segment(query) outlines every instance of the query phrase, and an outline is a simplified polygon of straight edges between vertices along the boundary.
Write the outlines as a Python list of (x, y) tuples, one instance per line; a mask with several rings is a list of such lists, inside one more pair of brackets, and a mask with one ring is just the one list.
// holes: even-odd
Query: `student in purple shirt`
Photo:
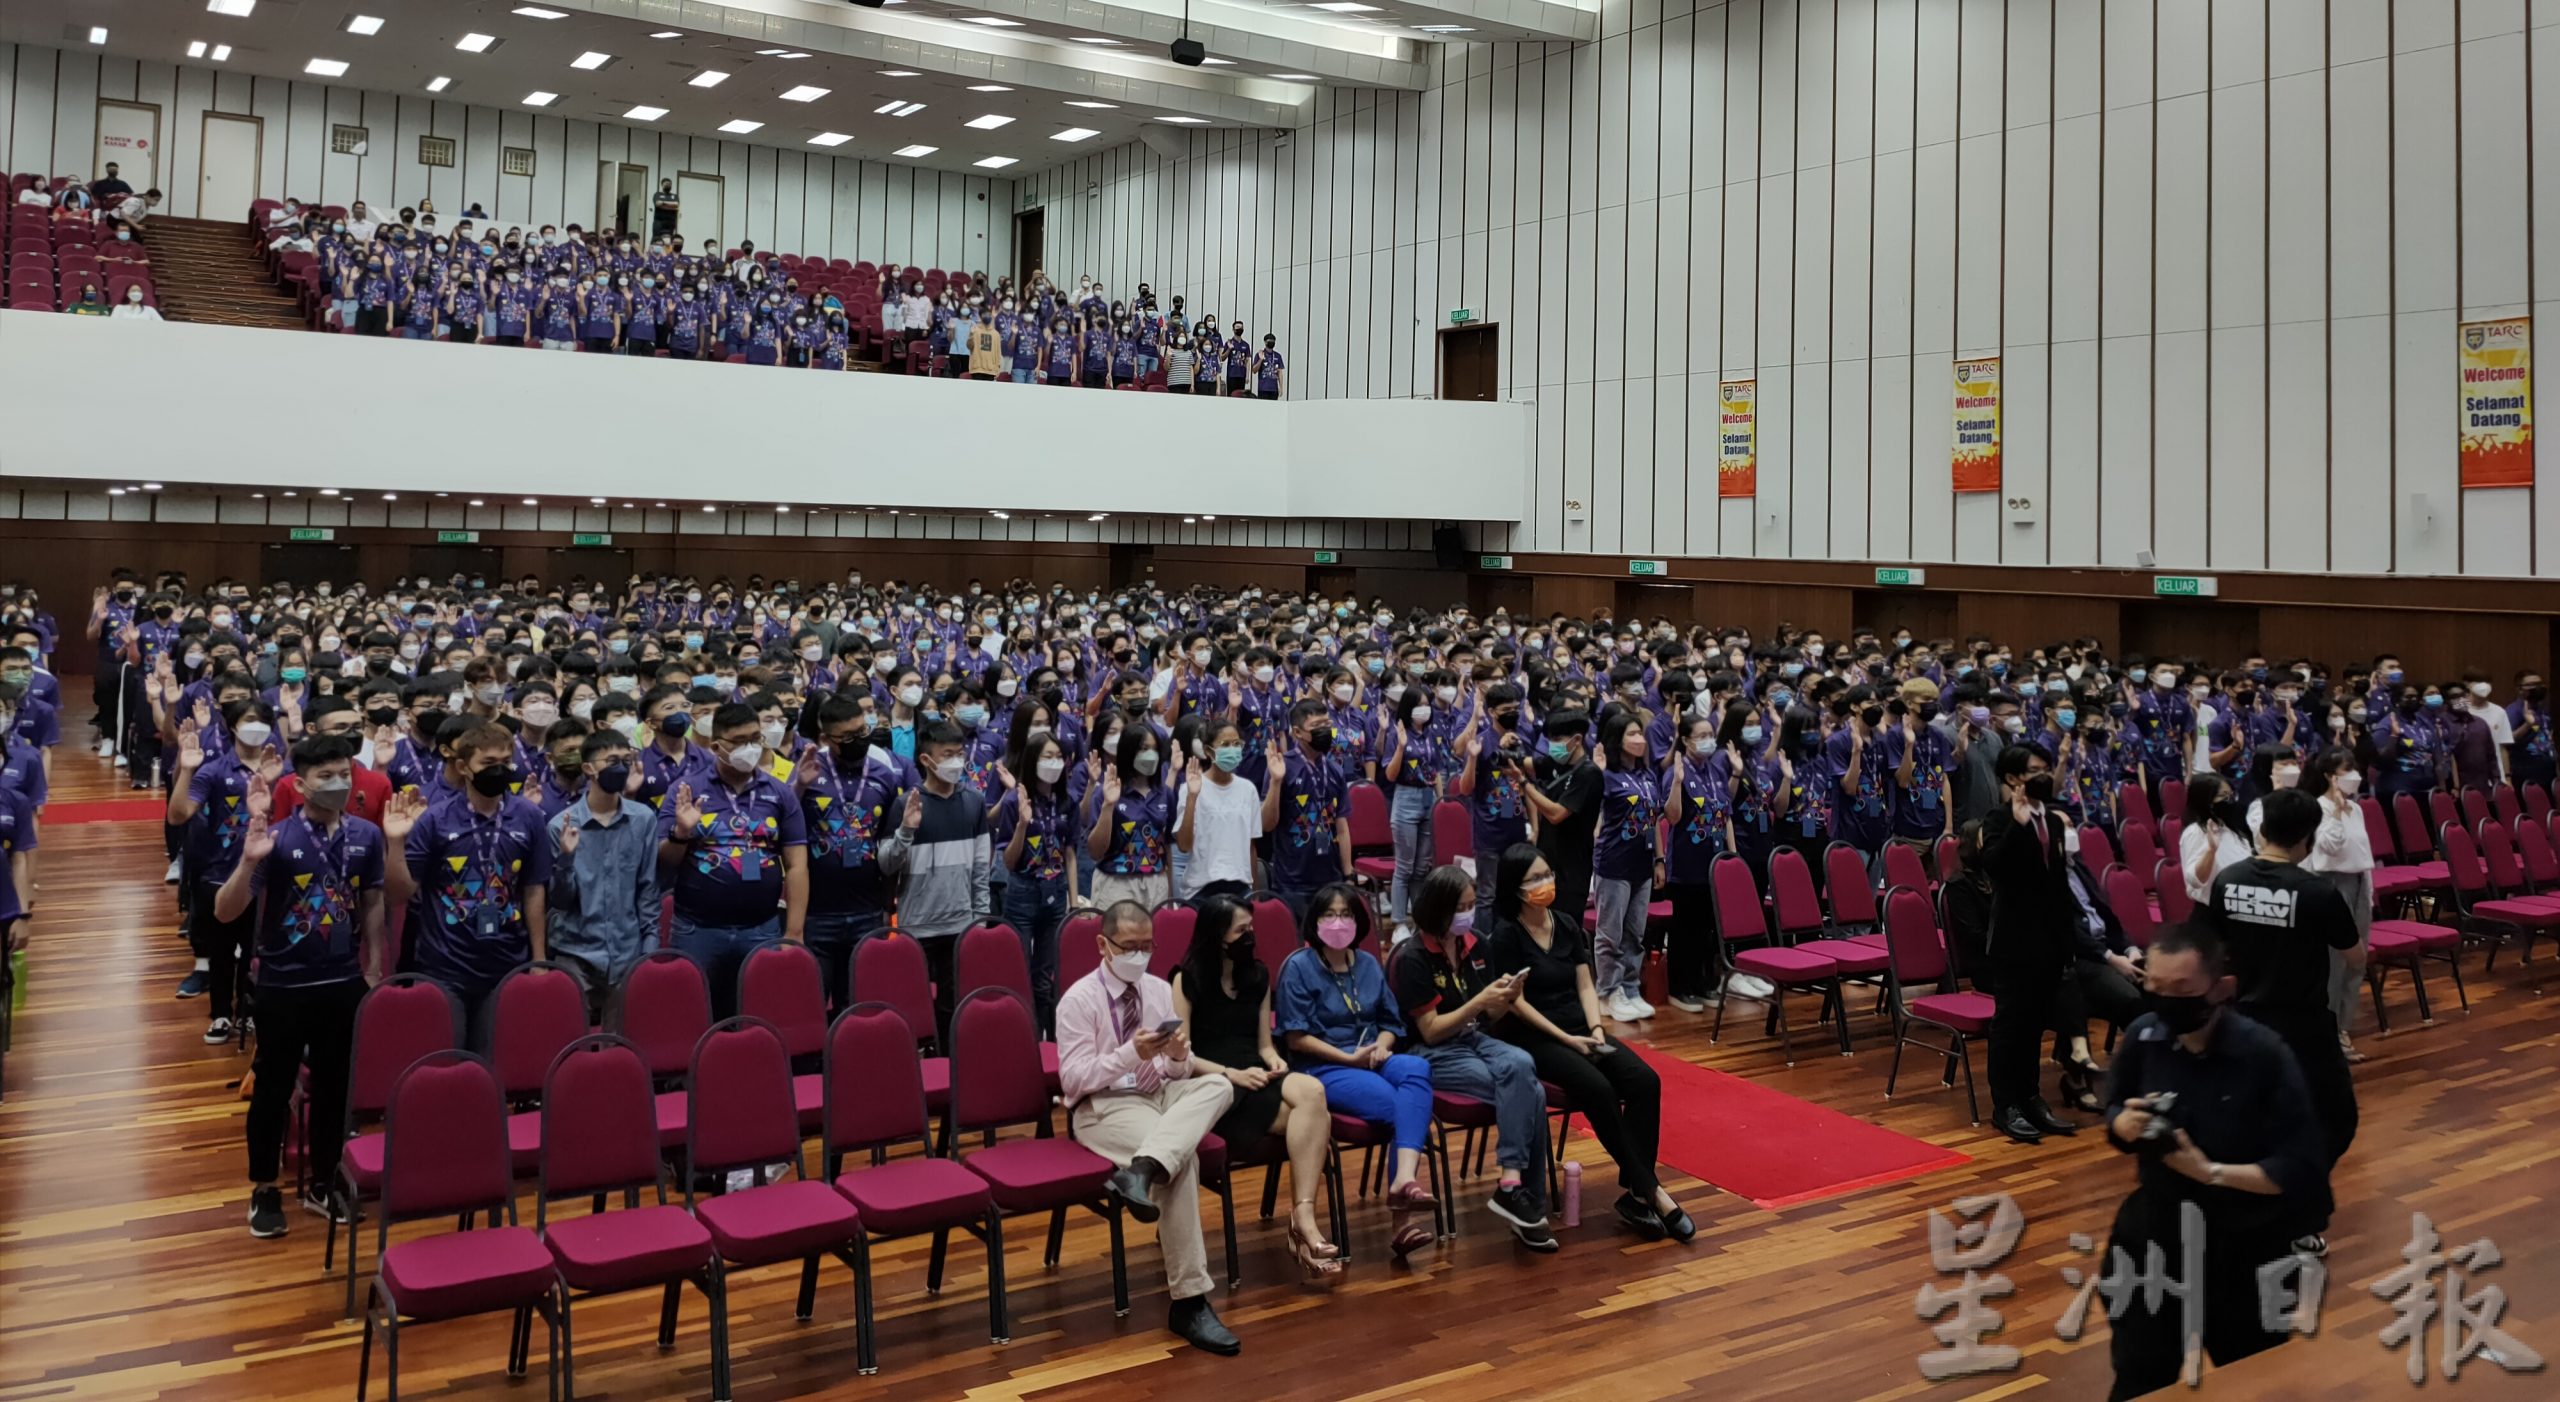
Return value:
[(251, 788), (262, 782), (271, 783), (285, 771), (281, 750), (274, 740), (272, 712), (255, 699), (235, 699), (224, 710), (232, 743), (208, 750), (212, 737), (192, 718), (183, 722), (166, 820), (186, 832), (185, 866), (193, 883), (189, 905), (189, 940), (212, 997), (204, 1040), (215, 1044), (232, 1038), (235, 1001), (243, 1001), (248, 971), (244, 948), (251, 932), (243, 919), (221, 920), (213, 896), (240, 859)]
[(1173, 791), (1163, 767), (1169, 744), (1148, 725), (1132, 718), (1121, 727), (1116, 744), (1099, 745), (1087, 761), (1087, 781), (1081, 802), (1090, 819), (1085, 848), (1097, 865), (1091, 884), (1091, 904), (1106, 908), (1119, 900), (1133, 900), (1151, 908), (1169, 899), (1171, 850), (1176, 814)]
[[(1524, 793), (1535, 783), (1529, 772), (1532, 744), (1524, 734), (1524, 703), (1520, 689), (1509, 683), (1498, 683), (1484, 693), (1485, 724), (1467, 727), (1461, 734), (1450, 791), (1469, 802), (1472, 850), (1480, 873), (1492, 873), (1502, 852), (1513, 844), (1528, 841), (1528, 804)], [(1491, 922), (1491, 880), (1478, 881), (1475, 919), (1489, 930)]]
[(1032, 980), (1035, 1011), (1043, 1028), (1052, 1026), (1056, 1001), (1060, 935), (1070, 903), (1074, 838), (1073, 810), (1062, 783), (1069, 762), (1054, 733), (1034, 728), (993, 776), (1002, 791), (993, 816), (992, 834), (997, 856), (1007, 875), (1002, 894), (1004, 917), (1021, 938)]
[(1308, 698), (1293, 705), (1287, 715), (1290, 744), (1273, 735), (1264, 749), (1263, 824), (1269, 843), (1268, 876), (1274, 894), (1303, 918), (1313, 894), (1329, 884), (1351, 880), (1352, 860), (1348, 823), (1349, 772), (1341, 759), (1333, 754), (1335, 734), (1325, 702)]
[(1645, 927), (1657, 862), (1656, 830), (1663, 813), (1662, 785), (1652, 770), (1640, 712), (1621, 708), (1605, 713), (1598, 727), (1599, 751), (1604, 768), (1593, 863), (1593, 888), (1596, 908), (1594, 989), (1612, 1020), (1631, 1022), (1651, 1017), (1655, 1010), (1639, 997), (1645, 948)]
[(1693, 712), (1684, 715), (1675, 734), (1671, 768), (1664, 781), (1667, 848), (1664, 859), (1665, 891), (1673, 910), (1665, 947), (1670, 1001), (1685, 1012), (1703, 1012), (1717, 994), (1709, 974), (1715, 933), (1709, 872), (1716, 857), (1734, 848), (1731, 818), (1734, 783), (1722, 776), (1715, 761), (1719, 750), (1716, 720)]
[(1896, 788), (1881, 729), (1886, 718), (1884, 705), (1864, 686), (1853, 688), (1832, 704), (1839, 721), (1825, 744), (1827, 767), (1836, 784), (1831, 810), (1831, 836), (1861, 852), (1871, 873), (1881, 874), (1881, 853), (1891, 833), (1892, 802)]
[(0, 789), (0, 958), (26, 950), (32, 937), (32, 909), (28, 901), (33, 888), (32, 862), (40, 839), (35, 812), (20, 793)]
[(2515, 783), (2548, 786), (2556, 773), (2547, 685), (2541, 672), (2529, 669), (2517, 673), (2518, 699), (2506, 707), (2512, 736), (2509, 757), (2510, 772)]
[(1892, 830), (1893, 840), (1918, 849), (1925, 869), (1935, 868), (1934, 843), (1952, 832), (1953, 801), (1948, 770), (1948, 743), (1935, 727), (1926, 723), (1920, 711), (1935, 704), (1937, 689), (1920, 678), (1906, 683), (1895, 700), (1887, 705), (1887, 724), (1882, 735), (1886, 763), (1893, 771), (1896, 788)]
[(1224, 392), (1228, 397), (1240, 397), (1245, 394), (1252, 358), (1252, 347), (1246, 336), (1245, 327), (1240, 320), (1231, 325), (1230, 334), (1225, 343)]
[(1286, 362), (1276, 347), (1276, 336), (1267, 332), (1263, 339), (1263, 349), (1253, 361), (1257, 397), (1266, 400), (1275, 400), (1281, 397), (1285, 375)]
[(389, 864), (388, 897), (394, 904), (410, 904), (408, 925), (416, 942), (416, 969), (448, 987), (465, 1009), (467, 1046), (487, 1050), (494, 989), (508, 971), (546, 952), (545, 903), (553, 852), (540, 812), (532, 802), (514, 795), (513, 738), (502, 725), (475, 723), (451, 743), (462, 786), (430, 804), (421, 794), (402, 793), (387, 810), (383, 827), (387, 840), (402, 844), (403, 860)]
[(884, 746), (875, 745), (870, 714), (852, 695), (832, 694), (817, 704), (818, 744), (792, 775), (807, 838), (808, 906), (805, 924), (806, 944), (820, 962), (832, 1013), (849, 1003), (849, 980), (853, 951), (860, 942), (884, 930), (892, 901), (891, 883), (879, 866), (879, 849), (900, 810), (906, 784)]
[[(278, 1182), (289, 1105), (307, 1067), (307, 1109), (314, 1125), (335, 1125), (344, 1119), (348, 1072), (358, 1005), (385, 967), (386, 834), (374, 824), (344, 812), (353, 791), (355, 741), (345, 736), (310, 736), (295, 747), (292, 758), (303, 799), (296, 812), (270, 825), (271, 791), (258, 779), (246, 803), (249, 813), (237, 863), (209, 900), (216, 918), (252, 927), (259, 1023), (254, 1088), (246, 1124), (252, 1236), (281, 1237), (289, 1227)], [(330, 1201), (341, 1141), (335, 1132), (312, 1136), (303, 1206), (333, 1221), (344, 1219)]]
[(779, 940), (803, 944), (809, 888), (806, 824), (800, 797), (763, 772), (762, 722), (752, 706), (732, 701), (713, 714), (710, 752), (716, 762), (715, 781), (700, 790), (681, 782), (661, 810), (659, 862), (673, 894), (673, 945), (703, 966), (711, 986), (715, 1016), (723, 1019), (735, 1013), (737, 973), (752, 950)]
[(1434, 814), (1444, 774), (1453, 763), (1445, 741), (1447, 720), (1435, 714), (1432, 694), (1415, 687), (1405, 692), (1390, 708), (1386, 733), (1379, 738), (1380, 776), (1387, 786), (1395, 861), (1390, 904), (1392, 922), (1398, 926), (1407, 922), (1410, 895), (1435, 864)]

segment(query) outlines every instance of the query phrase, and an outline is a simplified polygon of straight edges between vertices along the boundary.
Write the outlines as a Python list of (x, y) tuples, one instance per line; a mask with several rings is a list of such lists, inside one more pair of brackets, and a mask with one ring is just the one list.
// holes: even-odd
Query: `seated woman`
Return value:
[(1391, 1250), (1400, 1258), (1433, 1240), (1436, 1199), (1416, 1177), (1427, 1142), (1432, 1113), (1432, 1086), (1428, 1062), (1393, 1050), (1404, 1022), (1378, 960), (1356, 946), (1371, 937), (1375, 917), (1358, 890), (1342, 882), (1322, 886), (1309, 901), (1300, 935), (1306, 946), (1284, 959), (1276, 1001), (1277, 1025), (1294, 1065), (1321, 1081), (1332, 1111), (1394, 1126), (1394, 1161), (1388, 1198), (1391, 1209)]
[(1237, 1152), (1247, 1151), (1267, 1136), (1279, 1136), (1287, 1143), (1294, 1201), (1289, 1228), (1292, 1253), (1313, 1283), (1326, 1283), (1343, 1269), (1339, 1248), (1325, 1241), (1314, 1209), (1330, 1135), (1330, 1118), (1324, 1085), (1312, 1075), (1291, 1072), (1272, 1039), (1272, 978), (1255, 953), (1253, 915), (1245, 900), (1213, 893), (1198, 902), (1194, 935), (1172, 981), (1173, 1005), (1193, 1049), (1193, 1074), (1223, 1074), (1235, 1087), (1234, 1101), (1214, 1129)]
[(1541, 1078), (1562, 1088), (1616, 1163), (1622, 1192), (1615, 1205), (1619, 1218), (1649, 1241), (1667, 1236), (1685, 1243), (1695, 1237), (1695, 1223), (1659, 1183), (1656, 1165), (1662, 1091), (1657, 1073), (1634, 1053), (1608, 1039), (1602, 1030), (1588, 938), (1571, 917), (1553, 909), (1556, 877), (1537, 847), (1523, 842), (1505, 849), (1497, 865), (1494, 901), (1496, 923), (1488, 945), (1488, 969), (1494, 973), (1522, 975), (1522, 997), (1496, 1031), (1529, 1053)]
[(1386, 963), (1390, 988), (1407, 1021), (1411, 1042), (1430, 1065), (1435, 1090), (1491, 1103), (1497, 1120), (1499, 1183), (1488, 1208), (1511, 1226), (1520, 1243), (1537, 1252), (1553, 1252), (1559, 1245), (1547, 1226), (1546, 1162), (1549, 1151), (1545, 1095), (1532, 1058), (1522, 1048), (1490, 1036), (1485, 1027), (1510, 1017), (1524, 990), (1522, 975), (1491, 975), (1480, 943), (1472, 938), (1475, 886), (1463, 869), (1448, 864), (1431, 871), (1412, 893), (1409, 908), (1416, 937), (1397, 944)]

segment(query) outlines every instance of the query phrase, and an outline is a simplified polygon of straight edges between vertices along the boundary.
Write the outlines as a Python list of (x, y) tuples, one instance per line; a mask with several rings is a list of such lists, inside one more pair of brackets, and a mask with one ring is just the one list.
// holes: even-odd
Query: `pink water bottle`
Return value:
[(1563, 1195), (1562, 1208), (1564, 1225), (1569, 1228), (1578, 1227), (1581, 1219), (1581, 1164), (1577, 1161), (1569, 1160), (1563, 1167)]

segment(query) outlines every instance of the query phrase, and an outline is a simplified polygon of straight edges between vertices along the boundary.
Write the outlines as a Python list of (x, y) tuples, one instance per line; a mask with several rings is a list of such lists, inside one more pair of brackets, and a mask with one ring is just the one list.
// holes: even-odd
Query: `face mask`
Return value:
[(307, 679), (307, 669), (300, 667), (287, 667), (280, 669), (279, 676), (283, 682), (291, 684), (299, 684)]
[(1039, 760), (1035, 766), (1035, 772), (1042, 782), (1055, 783), (1063, 775), (1065, 768), (1065, 760), (1052, 757)]
[(967, 704), (956, 708), (955, 717), (962, 726), (974, 729), (983, 724), (988, 713), (983, 705)]
[(761, 728), (761, 735), (764, 746), (768, 749), (777, 750), (781, 747), (788, 732), (784, 723), (776, 721), (764, 724)]
[(2445, 698), (2437, 694), (2429, 694), (2423, 698), (2423, 705), (2429, 709), (2442, 709), (2445, 704)]
[(2333, 781), (2333, 786), (2342, 796), (2353, 797), (2359, 791), (2361, 784), (2361, 774), (2351, 769), (2339, 773)]
[(242, 747), (253, 750), (263, 748), (273, 736), (272, 728), (263, 722), (245, 721), (236, 729), (236, 738)]
[(546, 730), (559, 718), (556, 705), (548, 703), (528, 703), (522, 710), (522, 719), (527, 730)]
[(483, 797), (495, 798), (506, 794), (514, 782), (514, 776), (509, 766), (503, 764), (475, 771), (471, 778), (471, 785), (475, 793)]
[(1762, 726), (1754, 724), (1743, 727), (1741, 737), (1743, 744), (1747, 747), (1758, 746), (1762, 741), (1766, 732)]
[(2076, 722), (2077, 716), (2075, 711), (2066, 709), (2055, 711), (2055, 720), (2058, 727), (2062, 730), (2067, 732), (2073, 728)]
[(955, 756), (937, 762), (933, 771), (936, 778), (947, 784), (957, 784), (966, 773), (966, 763), (964, 758)]
[(1155, 751), (1144, 751), (1135, 756), (1132, 765), (1135, 772), (1142, 776), (1152, 776), (1160, 766), (1160, 758)]
[(2023, 734), (2025, 727), (2024, 718), (2018, 715), (2010, 715), (2003, 718), (2002, 725), (2004, 732), (2012, 736)]
[(504, 687), (492, 684), (475, 689), (474, 696), (482, 705), (495, 706), (504, 700)]
[(2301, 771), (2299, 765), (2282, 765), (2271, 768), (2271, 779), (2274, 787), (2281, 789), (2295, 787), (2298, 782)]
[(317, 781), (305, 787), (304, 796), (307, 805), (315, 809), (335, 812), (344, 807), (352, 792), (353, 786), (351, 777)]
[(2469, 690), (2472, 696), (2485, 699), (2491, 694), (2492, 688), (2491, 683), (2484, 681), (2470, 683)]
[(2172, 1036), (2184, 1036), (2200, 1030), (2213, 1016), (2215, 1005), (2202, 995), (2171, 995), (2145, 990), (2142, 995), (2143, 1006)]
[(657, 725), (659, 733), (671, 738), (681, 738), (688, 734), (693, 726), (690, 714), (681, 711), (662, 718)]
[(1350, 948), (1357, 939), (1358, 929), (1356, 920), (1347, 916), (1327, 916), (1317, 919), (1316, 929), (1319, 940), (1329, 949), (1342, 950)]
[(1125, 984), (1135, 984), (1147, 973), (1152, 953), (1148, 951), (1116, 951), (1110, 956), (1109, 965), (1115, 977)]
[(909, 685), (898, 689), (897, 698), (900, 703), (911, 708), (921, 705), (924, 690), (918, 685)]
[(754, 771), (761, 763), (766, 752), (760, 743), (750, 742), (736, 747), (727, 754), (726, 762), (731, 769), (740, 772)]
[(1555, 898), (1556, 892), (1555, 884), (1551, 880), (1534, 885), (1526, 885), (1521, 888), (1520, 897), (1525, 904), (1532, 907), (1543, 908), (1551, 906)]
[(609, 724), (609, 728), (620, 734), (628, 741), (636, 742), (641, 732), (641, 723), (638, 717), (625, 713), (614, 718)]
[(400, 655), (404, 660), (414, 661), (422, 654), (422, 645), (414, 641), (401, 643), (398, 650)]
[(2023, 787), (2027, 797), (2032, 803), (2043, 804), (2052, 802), (2056, 792), (2054, 777), (2049, 773), (2038, 773), (2027, 777)]
[[(1570, 753), (1570, 743), (1564, 740), (1550, 740), (1546, 746), (1546, 753), (1551, 760), (1560, 764), (1566, 762)], [(1756, 734), (1752, 737), (1756, 743)], [(1756, 731), (1756, 727), (1750, 729)]]
[(1306, 739), (1307, 748), (1312, 752), (1319, 755), (1328, 753), (1335, 745), (1335, 732), (1329, 727), (1323, 727), (1310, 732)]

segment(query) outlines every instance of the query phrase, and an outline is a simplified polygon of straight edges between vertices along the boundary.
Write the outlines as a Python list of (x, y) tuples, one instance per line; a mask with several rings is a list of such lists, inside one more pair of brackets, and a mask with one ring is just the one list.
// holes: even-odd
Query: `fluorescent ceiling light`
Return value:
[(1001, 114), (988, 114), (971, 120), (964, 124), (969, 128), (985, 130), (994, 130), (1010, 124), (1017, 119)]
[(1153, 119), (1160, 122), (1176, 124), (1206, 124), (1209, 119), (1193, 116), (1164, 116)]
[(200, 59), (206, 56), (208, 46), (205, 41), (192, 41), (188, 47), (187, 56), (192, 59)]
[(249, 17), (253, 12), (257, 0), (208, 0), (207, 8), (212, 13), (236, 17)]
[(218, 62), (227, 61), (232, 52), (232, 47), (226, 43), (214, 45), (210, 56), (213, 61)]
[(114, 497), (119, 497), (126, 494), (126, 489), (122, 487), (110, 487), (107, 491), (107, 495)]
[(101, 26), (93, 26), (88, 32), (88, 42), (94, 45), (102, 45), (106, 43), (109, 35), (108, 29)]
[(486, 52), (498, 45), (501, 41), (493, 36), (469, 31), (456, 42), (455, 47), (465, 52), (478, 53)]
[(876, 115), (884, 115), (891, 114), (905, 104), (903, 99), (893, 99), (874, 109)]
[(674, 39), (684, 37), (682, 31), (666, 30), (660, 30), (652, 33), (649, 37), (656, 40)]
[(915, 70), (891, 69), (893, 70), (881, 70), (879, 76), (894, 78), (902, 78), (919, 76), (919, 72)]
[(1318, 81), (1318, 75), (1292, 72), (1293, 73), (1276, 73), (1268, 76), (1276, 79), (1302, 81)]
[(1474, 32), (1473, 27), (1453, 25), (1429, 25), (1416, 27), (1419, 32), (1440, 34), (1445, 33), (1463, 33)]
[(815, 101), (829, 94), (830, 89), (808, 85), (798, 85), (780, 94), (781, 100), (806, 103)]
[(1071, 143), (1085, 140), (1099, 134), (1096, 129), (1070, 127), (1054, 134), (1050, 140)]
[(760, 129), (764, 124), (760, 121), (745, 119), (735, 119), (721, 125), (718, 129), (723, 133), (736, 134), (748, 134)]
[(525, 106), (540, 107), (549, 105), (557, 100), (558, 94), (546, 91), (537, 91), (527, 95), (524, 101)]
[(431, 79), (425, 86), (428, 92), (442, 92), (451, 84), (450, 76), (438, 76)]
[(920, 101), (913, 101), (899, 106), (893, 115), (903, 118), (910, 116), (925, 108), (926, 104)]
[(809, 54), (805, 52), (779, 48), (769, 48), (756, 51), (759, 56), (773, 57), (787, 60), (808, 58)]
[(935, 146), (918, 144), (902, 147), (891, 154), (903, 158), (918, 159), (935, 153), (939, 148)]
[(1351, 0), (1317, 0), (1310, 7), (1337, 13), (1370, 13), (1378, 11), (1380, 7)]
[(1216, 57), (1204, 57), (1200, 62), (1205, 66), (1234, 66), (1235, 60)]
[(1101, 46), (1118, 46), (1123, 42), (1115, 38), (1095, 36), (1071, 36), (1073, 42), (1090, 45)]
[(726, 72), (720, 70), (704, 69), (688, 81), (688, 85), (699, 88), (708, 88), (715, 87), (729, 76)]
[(349, 68), (348, 62), (324, 58), (314, 58), (308, 61), (304, 71), (308, 74), (316, 76), (333, 77), (343, 76)]
[(961, 16), (961, 22), (993, 28), (1023, 27), (1023, 22), (1014, 19), (983, 15)]
[(852, 139), (848, 134), (826, 132), (810, 138), (809, 145), (830, 147), (842, 145)]
[(142, 490), (150, 492), (156, 492), (163, 489), (163, 484), (156, 482), (147, 482), (142, 484)]
[(625, 119), (646, 122), (658, 120), (667, 114), (668, 108), (645, 105), (632, 106), (623, 115)]
[(512, 11), (515, 15), (538, 20), (555, 20), (568, 17), (565, 12), (529, 5), (515, 7)]
[(342, 26), (344, 31), (358, 36), (370, 36), (378, 33), (385, 23), (381, 18), (367, 15), (352, 15), (347, 17)]
[(335, 497), (341, 494), (338, 488), (325, 488), (320, 490), (320, 495), (330, 497)]
[(1068, 100), (1065, 105), (1078, 108), (1090, 109), (1116, 110), (1117, 104), (1091, 100)]
[(602, 69), (614, 61), (613, 55), (596, 51), (585, 51), (569, 64), (574, 69), (589, 71)]
[(985, 93), (990, 92), (1006, 92), (1014, 90), (1008, 86), (995, 84), (970, 85), (968, 91)]
[(1001, 169), (1017, 163), (1017, 158), (1002, 156), (993, 156), (973, 162), (977, 168)]

